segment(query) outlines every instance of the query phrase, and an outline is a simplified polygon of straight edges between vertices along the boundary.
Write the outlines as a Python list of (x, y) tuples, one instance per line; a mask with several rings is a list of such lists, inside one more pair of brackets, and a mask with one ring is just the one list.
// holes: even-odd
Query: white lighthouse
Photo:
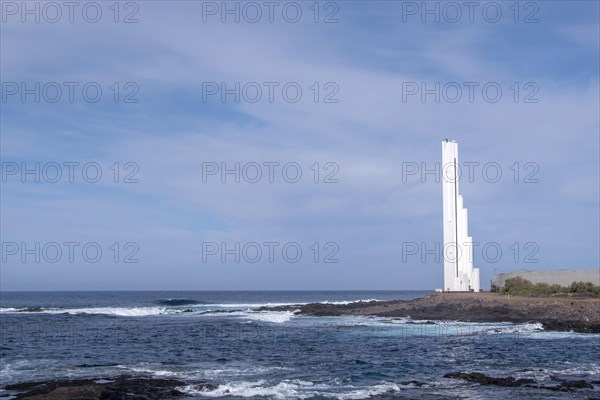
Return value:
[(479, 268), (473, 268), (473, 253), (472, 240), (468, 232), (468, 218), (467, 209), (463, 207), (463, 199), (459, 191), (460, 171), (458, 161), (458, 143), (446, 139), (442, 144), (442, 175), (443, 197), (443, 225), (444, 245), (443, 249), (444, 259), (444, 291), (480, 291)]

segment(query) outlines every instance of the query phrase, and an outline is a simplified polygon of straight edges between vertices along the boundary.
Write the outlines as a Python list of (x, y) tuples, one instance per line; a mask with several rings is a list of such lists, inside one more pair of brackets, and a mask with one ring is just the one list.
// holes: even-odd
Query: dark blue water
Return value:
[[(415, 298), (428, 292), (378, 292), (7, 292), (0, 294), (0, 384), (64, 377), (100, 377), (137, 373), (179, 378), (187, 383), (182, 389), (192, 398), (324, 399), (408, 398), (423, 399), (503, 399), (523, 398), (546, 399), (589, 398), (600, 395), (600, 386), (571, 393), (528, 388), (499, 388), (443, 378), (444, 373), (457, 371), (480, 372), (490, 375), (532, 378), (544, 385), (552, 385), (556, 378), (600, 381), (600, 335), (544, 332), (538, 324), (475, 324), (452, 322), (432, 324), (404, 319), (353, 317), (307, 317), (288, 312), (257, 312), (258, 306), (315, 302), (343, 302), (374, 299)], [(194, 383), (207, 380), (220, 386), (214, 392), (200, 392)]]

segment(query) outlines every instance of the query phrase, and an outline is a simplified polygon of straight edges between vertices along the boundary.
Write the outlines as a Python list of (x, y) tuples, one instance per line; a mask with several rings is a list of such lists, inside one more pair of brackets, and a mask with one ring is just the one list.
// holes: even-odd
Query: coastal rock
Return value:
[(568, 380), (557, 377), (551, 377), (553, 381), (558, 381), (558, 385), (539, 385), (535, 380), (527, 378), (501, 377), (494, 377), (488, 376), (482, 373), (474, 372), (454, 372), (452, 373), (448, 373), (443, 376), (444, 378), (459, 379), (484, 385), (492, 385), (504, 387), (515, 387), (522, 386), (539, 389), (544, 389), (553, 391), (572, 392), (581, 389), (593, 389), (594, 385), (583, 380)]
[[(28, 382), (8, 385), (3, 388), (11, 392), (16, 392), (16, 399), (41, 400), (148, 400), (173, 399), (186, 395), (176, 388), (187, 385), (187, 383), (176, 379), (168, 379), (122, 375), (117, 377), (96, 379), (77, 379), (71, 380), (63, 379), (39, 382)], [(195, 383), (195, 386), (200, 387), (206, 391), (214, 390), (218, 387), (204, 381), (203, 383)]]
[(491, 385), (507, 387), (513, 387), (522, 386), (535, 383), (535, 380), (526, 378), (517, 379), (512, 377), (491, 377), (481, 373), (473, 372), (475, 373), (457, 372), (452, 373), (444, 374), (443, 378), (459, 379), (477, 383), (484, 385)]
[(595, 387), (591, 384), (583, 380), (570, 381), (564, 380), (559, 384), (560, 390), (567, 391), (571, 391), (575, 389), (592, 389)]
[(407, 301), (400, 300), (384, 301), (356, 302), (345, 304), (334, 304), (318, 303), (272, 307), (261, 307), (257, 311), (292, 311), (299, 310), (299, 314), (314, 316), (331, 316), (352, 315), (384, 317), (388, 318), (409, 317), (415, 320), (426, 320), (430, 321), (449, 320), (472, 322), (506, 322), (519, 323), (538, 322), (547, 330), (587, 333), (600, 333), (600, 297), (507, 297), (494, 293), (438, 293)]
[(399, 383), (402, 385), (406, 385), (404, 386), (410, 385), (418, 387), (422, 387), (423, 386), (427, 383), (414, 380), (409, 380), (411, 381), (406, 381)]
[(541, 323), (546, 330), (562, 331), (570, 331), (582, 333), (600, 333), (600, 322), (586, 321), (576, 321), (552, 320), (548, 320)]

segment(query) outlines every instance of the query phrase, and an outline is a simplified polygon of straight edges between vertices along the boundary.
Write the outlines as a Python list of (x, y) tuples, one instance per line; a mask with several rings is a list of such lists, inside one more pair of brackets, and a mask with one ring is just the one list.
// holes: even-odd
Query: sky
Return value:
[(1, 189), (0, 194), (1, 290), (406, 290), (442, 288), (443, 272), (441, 141), (447, 138), (459, 142), (460, 186), (469, 215), (469, 229), (475, 243), (474, 264), (481, 269), (481, 286), (487, 289), (494, 273), (524, 269), (599, 268), (599, 121), (599, 2), (591, 1), (474, 2), (471, 9), (462, 2), (352, 1), (242, 2), (160, 1), (49, 3), (0, 1), (0, 125)]

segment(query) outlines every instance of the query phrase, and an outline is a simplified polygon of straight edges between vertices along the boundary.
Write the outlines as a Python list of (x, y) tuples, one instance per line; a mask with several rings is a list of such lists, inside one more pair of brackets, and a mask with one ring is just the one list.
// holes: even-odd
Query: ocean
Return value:
[[(258, 307), (318, 302), (342, 303), (373, 300), (411, 299), (431, 293), (424, 291), (134, 291), (130, 292), (1, 292), (0, 297), (0, 387), (13, 383), (61, 378), (100, 378), (126, 374), (177, 378), (187, 383), (179, 388), (188, 398), (253, 399), (549, 399), (600, 398), (600, 335), (544, 331), (540, 324), (482, 323), (414, 321), (409, 318), (360, 317), (356, 316), (316, 317), (297, 315), (292, 311), (259, 311)], [(541, 386), (550, 386), (561, 380), (583, 380), (596, 383), (591, 388), (563, 391), (521, 386), (513, 387), (487, 385), (443, 377), (451, 372), (476, 372), (495, 377), (529, 378)], [(204, 392), (197, 382), (211, 382), (217, 389)]]

